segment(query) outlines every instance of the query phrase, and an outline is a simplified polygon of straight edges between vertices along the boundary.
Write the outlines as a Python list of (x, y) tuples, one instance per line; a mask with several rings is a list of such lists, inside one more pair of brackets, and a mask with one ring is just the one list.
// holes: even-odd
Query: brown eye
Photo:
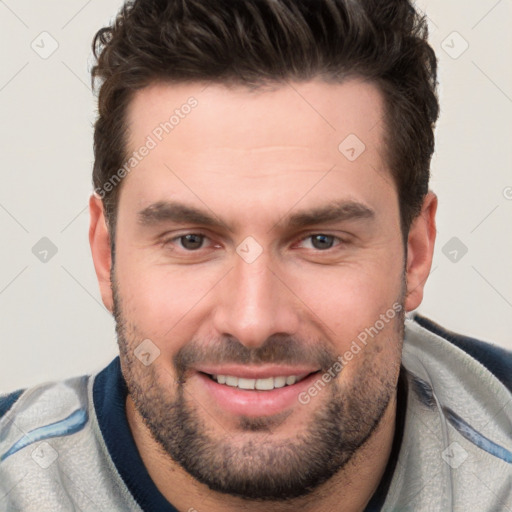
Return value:
[(321, 234), (311, 235), (312, 245), (317, 249), (329, 249), (333, 247), (333, 245), (335, 237), (328, 235)]
[(196, 234), (188, 234), (179, 237), (182, 247), (188, 250), (195, 250), (201, 248), (204, 240), (204, 235)]

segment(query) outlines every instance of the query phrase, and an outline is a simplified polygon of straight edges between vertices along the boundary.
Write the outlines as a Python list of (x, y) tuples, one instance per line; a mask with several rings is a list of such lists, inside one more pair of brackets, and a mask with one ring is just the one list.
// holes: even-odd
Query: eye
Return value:
[(186, 233), (188, 234), (181, 235), (177, 237), (172, 238), (168, 240), (164, 241), (164, 245), (169, 245), (179, 243), (184, 250), (191, 251), (201, 249), (206, 236), (202, 234), (198, 233)]
[[(339, 244), (341, 240), (337, 237), (329, 235), (319, 233), (317, 234), (313, 234), (306, 237), (302, 239), (300, 243), (302, 243), (306, 241), (311, 240), (310, 247), (305, 248), (311, 248), (321, 250), (329, 250), (334, 246)], [(335, 241), (338, 241), (338, 244), (334, 244)]]
[(204, 239), (204, 235), (191, 233), (193, 234), (182, 235), (184, 236), (179, 237), (183, 247), (190, 250), (200, 249), (203, 244)]

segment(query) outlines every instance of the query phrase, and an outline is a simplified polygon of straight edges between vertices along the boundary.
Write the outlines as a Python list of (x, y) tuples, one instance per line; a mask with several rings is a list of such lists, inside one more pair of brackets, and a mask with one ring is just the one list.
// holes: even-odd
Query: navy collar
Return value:
[(143, 511), (174, 512), (180, 512), (171, 505), (160, 492), (152, 480), (144, 465), (137, 448), (127, 420), (125, 402), (128, 390), (121, 371), (119, 355), (103, 370), (96, 377), (93, 386), (93, 400), (100, 429), (110, 455), (119, 473), (128, 489)]

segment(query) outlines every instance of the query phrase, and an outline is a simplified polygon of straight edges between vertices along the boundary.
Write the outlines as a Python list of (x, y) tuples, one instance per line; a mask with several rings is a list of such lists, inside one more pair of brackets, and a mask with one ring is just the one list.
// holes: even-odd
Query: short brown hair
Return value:
[(377, 85), (383, 95), (385, 104), (385, 157), (398, 191), (402, 231), (405, 241), (412, 221), (419, 213), (428, 188), (431, 158), (434, 150), (434, 126), (439, 114), (437, 94), (437, 59), (427, 41), (428, 33), (426, 18), (418, 13), (408, 0), (128, 0), (121, 9), (112, 25), (98, 30), (93, 41), (93, 51), (97, 61), (92, 70), (93, 87), (100, 81), (98, 103), (99, 115), (95, 124), (93, 185), (101, 191), (114, 249), (116, 215), (120, 186), (110, 187), (106, 194), (103, 187), (123, 165), (127, 158), (126, 127), (126, 110), (134, 92), (156, 81), (180, 82), (205, 81), (254, 87), (291, 80), (300, 81), (316, 78), (340, 82), (349, 77), (359, 77)]

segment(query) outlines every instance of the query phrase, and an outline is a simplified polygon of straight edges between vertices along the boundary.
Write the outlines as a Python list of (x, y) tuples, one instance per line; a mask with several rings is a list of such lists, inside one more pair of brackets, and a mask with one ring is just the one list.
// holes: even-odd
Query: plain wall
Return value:
[[(0, 266), (0, 393), (41, 382), (101, 370), (117, 353), (113, 320), (102, 304), (89, 250), (87, 201), (91, 191), (92, 141), (95, 104), (90, 88), (91, 43), (94, 33), (114, 16), (122, 2), (118, 0), (15, 1), (0, 2), (0, 31), (3, 49), (0, 68), (1, 152), (0, 227), (2, 238)], [(468, 1), (423, 1), (418, 4), (430, 16), (431, 44), (439, 57), (441, 116), (437, 128), (437, 149), (432, 165), (432, 188), (439, 197), (437, 244), (433, 266), (420, 312), (447, 327), (512, 349), (512, 66), (512, 37), (509, 28), (512, 21), (512, 2), (491, 0)], [(32, 251), (38, 254), (47, 249), (48, 262), (42, 262)], [(57, 41), (58, 49), (47, 58), (41, 58), (51, 51)]]

